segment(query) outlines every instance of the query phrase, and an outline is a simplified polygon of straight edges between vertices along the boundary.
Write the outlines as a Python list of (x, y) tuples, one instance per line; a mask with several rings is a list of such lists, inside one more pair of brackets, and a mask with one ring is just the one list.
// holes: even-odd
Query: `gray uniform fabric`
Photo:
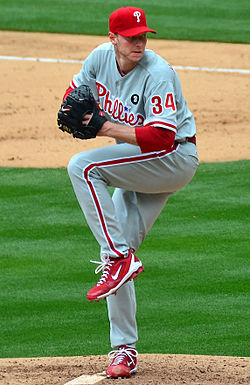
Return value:
[[(80, 153), (72, 157), (68, 166), (68, 171), (75, 193), (88, 224), (100, 246), (100, 255), (115, 257), (127, 254), (129, 249), (137, 250), (167, 202), (169, 196), (189, 183), (194, 175), (198, 165), (198, 158), (195, 144), (187, 142), (187, 138), (193, 137), (196, 132), (195, 122), (182, 93), (179, 77), (172, 67), (162, 58), (150, 50), (146, 50), (143, 57), (133, 70), (124, 76), (118, 70), (113, 44), (105, 43), (95, 49), (86, 59), (79, 73), (75, 75), (71, 83), (72, 89), (86, 83), (90, 86), (102, 105), (106, 116), (110, 121), (122, 124), (128, 127), (149, 125), (175, 131), (175, 140), (182, 143), (173, 146), (172, 150), (142, 153), (139, 146), (123, 143)], [(107, 298), (108, 313), (110, 322), (110, 340), (113, 348), (123, 345), (135, 346), (138, 339), (136, 319), (136, 300), (133, 280), (128, 282), (119, 289), (116, 295), (112, 295)], [(108, 186), (116, 187), (113, 196), (108, 192)]]
[[(196, 148), (194, 144), (188, 142), (178, 145), (176, 150), (169, 153), (162, 152), (149, 154), (142, 154), (138, 146), (127, 144), (119, 144), (81, 153), (72, 157), (68, 167), (69, 175), (76, 195), (82, 210), (89, 225), (101, 248), (101, 255), (117, 256), (117, 252), (125, 254), (131, 248), (137, 250), (165, 205), (170, 195), (186, 185), (194, 176), (198, 163)], [(111, 346), (116, 347), (122, 345), (134, 346), (138, 339), (136, 323), (136, 301), (133, 281), (131, 281), (118, 290), (117, 294), (107, 298), (110, 329)], [(116, 187), (112, 198), (108, 190), (108, 186)]]

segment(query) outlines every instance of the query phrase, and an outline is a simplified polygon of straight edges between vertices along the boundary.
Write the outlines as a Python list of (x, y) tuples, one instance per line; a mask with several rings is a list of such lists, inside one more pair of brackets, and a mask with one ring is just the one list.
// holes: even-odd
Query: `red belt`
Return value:
[(195, 135), (192, 137), (187, 138), (187, 142), (190, 142), (196, 145), (196, 136)]
[(182, 142), (183, 141), (178, 142), (178, 141), (175, 143), (181, 143), (190, 142), (196, 145), (196, 136), (195, 135), (192, 137), (187, 137), (186, 140)]

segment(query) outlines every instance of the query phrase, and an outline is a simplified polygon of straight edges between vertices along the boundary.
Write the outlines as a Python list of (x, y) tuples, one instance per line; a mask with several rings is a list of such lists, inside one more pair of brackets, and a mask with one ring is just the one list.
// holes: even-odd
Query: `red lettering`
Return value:
[(162, 104), (162, 100), (160, 96), (153, 96), (151, 100), (151, 101), (154, 106), (152, 110), (154, 114), (161, 114), (163, 110)]
[(97, 89), (97, 90), (99, 97), (104, 96), (106, 94), (107, 90), (101, 83), (97, 82), (96, 81)]
[(109, 98), (110, 92), (108, 91), (105, 97), (104, 110), (108, 112), (110, 114), (112, 114), (112, 102)]
[(115, 99), (113, 110), (113, 111), (112, 115), (114, 119), (118, 119), (119, 115), (116, 115), (116, 113), (118, 109), (118, 99)]
[[(117, 97), (114, 101), (110, 97), (110, 92), (105, 86), (98, 82), (96, 82), (97, 90), (99, 97), (104, 97), (104, 104), (103, 108), (109, 115), (113, 117), (114, 120), (117, 120), (121, 122), (126, 122), (124, 123), (131, 125), (129, 126), (142, 125), (143, 123), (145, 118), (141, 115), (139, 114), (129, 113), (127, 107), (124, 111), (124, 105), (122, 101), (120, 101)], [(156, 105), (157, 107), (157, 102)]]
[(166, 108), (170, 108), (174, 111), (176, 111), (176, 107), (174, 102), (174, 98), (172, 93), (168, 93), (166, 97), (165, 106)]
[(122, 123), (124, 120), (124, 118), (122, 117), (124, 110), (123, 104), (120, 102), (119, 105), (119, 119)]
[(125, 110), (124, 116), (125, 114), (124, 118), (124, 120), (128, 125), (128, 114)]
[(138, 114), (137, 119), (137, 121), (135, 123), (136, 126), (140, 126), (143, 125), (144, 119), (144, 117), (142, 115)]
[(128, 116), (129, 120), (128, 118), (128, 123), (131, 125), (133, 125), (133, 121), (135, 117), (133, 113), (130, 113), (129, 118)]

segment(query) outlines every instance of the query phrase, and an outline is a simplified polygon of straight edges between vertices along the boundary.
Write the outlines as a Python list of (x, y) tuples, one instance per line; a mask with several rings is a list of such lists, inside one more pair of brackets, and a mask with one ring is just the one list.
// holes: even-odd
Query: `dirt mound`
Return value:
[[(181, 355), (145, 354), (138, 357), (138, 373), (130, 379), (123, 380), (126, 385), (146, 385), (150, 384), (155, 385), (219, 385), (226, 385), (249, 384), (250, 362), (249, 358), (205, 356)], [(104, 371), (108, 363), (107, 356), (90, 356), (86, 357), (60, 357), (38, 358), (12, 359), (0, 359), (0, 381), (2, 385), (62, 385), (80, 376), (86, 375), (85, 380), (82, 380), (81, 384), (90, 384), (91, 375), (99, 374), (101, 378), (97, 383), (101, 385), (108, 384), (113, 384), (114, 380), (105, 378)]]

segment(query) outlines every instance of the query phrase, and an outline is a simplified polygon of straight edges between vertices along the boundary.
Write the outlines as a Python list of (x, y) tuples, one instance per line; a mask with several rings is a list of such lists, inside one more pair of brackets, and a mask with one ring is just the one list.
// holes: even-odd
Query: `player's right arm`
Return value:
[(168, 150), (173, 146), (175, 138), (175, 132), (169, 130), (151, 126), (127, 127), (129, 126), (122, 125), (108, 121), (106, 121), (100, 130), (97, 135), (102, 136), (110, 137), (123, 142), (135, 145), (138, 145), (143, 153), (155, 151)]

